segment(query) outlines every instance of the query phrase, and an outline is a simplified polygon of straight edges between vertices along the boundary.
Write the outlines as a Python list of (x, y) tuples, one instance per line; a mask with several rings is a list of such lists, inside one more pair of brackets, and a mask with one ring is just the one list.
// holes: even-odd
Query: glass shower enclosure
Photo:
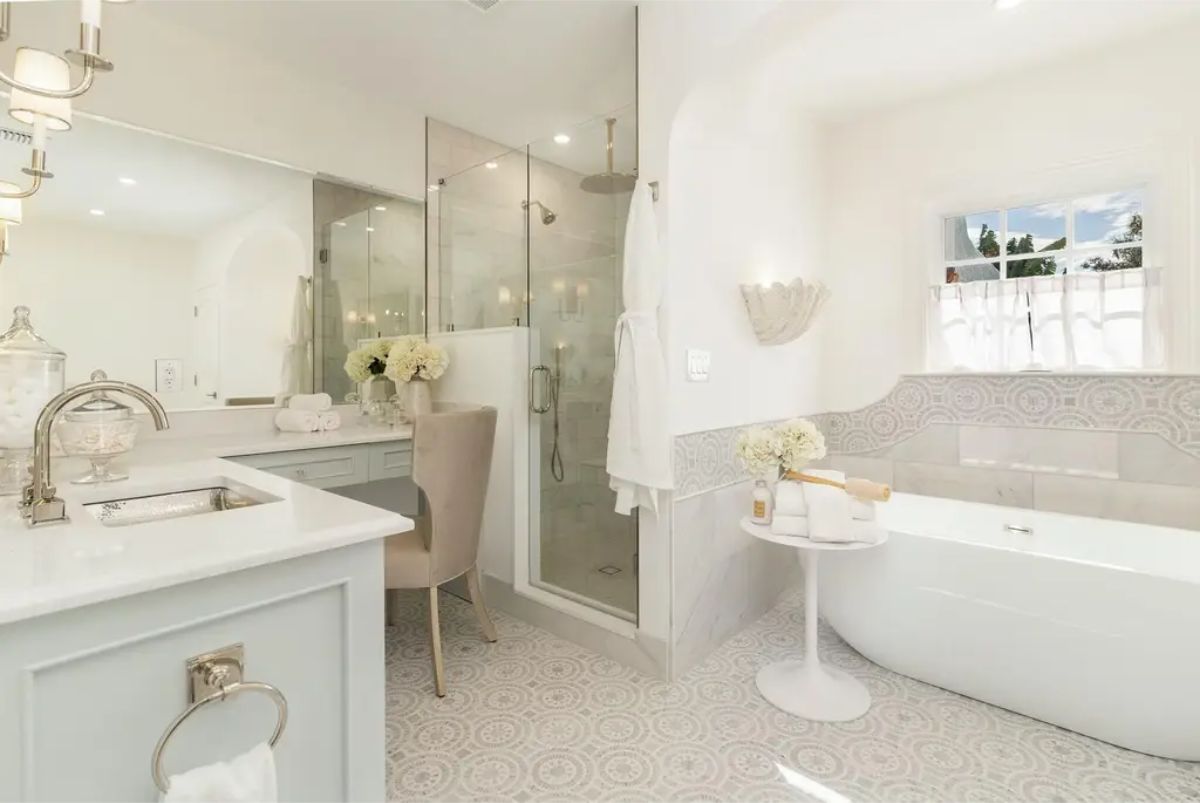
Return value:
[(634, 110), (631, 106), (520, 149), (501, 151), (450, 176), (431, 177), (432, 244), (438, 251), (430, 263), (431, 332), (517, 326), (529, 328), (529, 370), (530, 492), (529, 552), (527, 556), (530, 585), (628, 622), (637, 621), (637, 519), (616, 514), (606, 471), (607, 432), (615, 358), (613, 334), (621, 308), (622, 254), (636, 150)]

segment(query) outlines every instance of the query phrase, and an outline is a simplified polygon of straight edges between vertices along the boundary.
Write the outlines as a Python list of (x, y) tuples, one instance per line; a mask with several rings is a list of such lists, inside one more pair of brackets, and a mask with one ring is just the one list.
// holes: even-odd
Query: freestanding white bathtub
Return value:
[(987, 505), (897, 493), (888, 504), (879, 506), (879, 519), (892, 535), (881, 548), (849, 553), (831, 553), (822, 561), (821, 612), (843, 639), (869, 659), (895, 672), (1130, 749), (1173, 759), (1200, 761), (1200, 532)]

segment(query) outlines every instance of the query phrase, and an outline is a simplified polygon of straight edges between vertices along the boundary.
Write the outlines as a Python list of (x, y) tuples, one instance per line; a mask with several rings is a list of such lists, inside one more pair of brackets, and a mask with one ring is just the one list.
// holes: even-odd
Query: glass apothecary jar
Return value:
[(9, 329), (0, 336), (0, 476), (0, 494), (18, 493), (29, 481), (28, 470), (37, 418), (45, 404), (64, 389), (65, 353), (49, 344), (33, 330), (28, 306), (16, 306), (13, 311), (13, 320)]
[[(110, 463), (117, 457), (133, 450), (140, 427), (130, 407), (111, 398), (106, 391), (97, 391), (82, 403), (65, 411), (55, 428), (55, 434), (64, 455), (87, 458), (91, 463), (91, 472), (71, 481), (80, 484), (98, 483), (126, 479), (128, 475), (112, 471)], [(97, 370), (91, 374), (91, 381), (108, 379), (105, 371)]]

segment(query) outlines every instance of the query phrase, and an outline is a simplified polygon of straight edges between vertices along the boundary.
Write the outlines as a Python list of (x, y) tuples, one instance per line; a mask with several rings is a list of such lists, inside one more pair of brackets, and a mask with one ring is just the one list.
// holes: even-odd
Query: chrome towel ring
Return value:
[[(241, 644), (189, 659), (187, 665), (190, 683), (190, 704), (167, 727), (154, 748), (151, 765), (152, 777), (157, 788), (165, 794), (169, 784), (162, 765), (163, 752), (170, 739), (182, 724), (195, 712), (206, 706), (242, 692), (260, 692), (271, 698), (277, 708), (277, 722), (267, 745), (274, 748), (284, 731), (288, 720), (288, 704), (285, 696), (278, 688), (266, 683), (241, 680), (243, 665)], [(198, 692), (209, 692), (197, 700)]]

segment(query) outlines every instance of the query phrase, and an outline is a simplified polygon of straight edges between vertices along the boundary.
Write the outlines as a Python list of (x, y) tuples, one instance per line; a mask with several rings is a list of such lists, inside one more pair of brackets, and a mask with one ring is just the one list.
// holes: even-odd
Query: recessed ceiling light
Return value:
[(374, 227), (369, 226), (365, 228), (367, 232), (373, 232), (375, 231)]
[(128, 177), (119, 177), (118, 179), (119, 183), (128, 186), (133, 186), (137, 184), (137, 182), (135, 179)]
[(332, 224), (339, 227), (345, 227), (347, 224), (343, 221), (336, 221)]
[(105, 216), (105, 211), (101, 209), (90, 209), (90, 214), (94, 216)]
[(487, 169), (493, 170), (498, 168), (498, 163), (494, 161), (489, 161), (484, 164)]
[(571, 140), (571, 138), (568, 134), (562, 133), (558, 133), (553, 138), (555, 143), (562, 145), (568, 144)]
[(430, 192), (437, 192), (439, 188), (437, 184), (431, 184), (426, 188)]
[(378, 205), (374, 207), (375, 212), (376, 211), (383, 212), (387, 210), (387, 207), (382, 205)]
[(1009, 10), (1014, 8), (1021, 4), (1025, 0), (994, 0), (994, 8), (998, 10)]

